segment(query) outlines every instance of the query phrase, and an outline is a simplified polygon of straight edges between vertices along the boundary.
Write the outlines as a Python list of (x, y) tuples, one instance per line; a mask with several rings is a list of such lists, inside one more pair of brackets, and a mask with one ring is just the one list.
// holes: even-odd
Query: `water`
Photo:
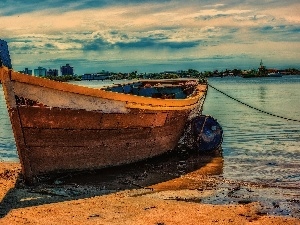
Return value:
[(16, 150), (15, 140), (14, 139), (11, 125), (8, 113), (6, 106), (2, 85), (0, 83), (0, 162), (3, 161), (19, 161), (18, 156)]
[(209, 89), (206, 101), (204, 107), (204, 114), (209, 114), (216, 118), (222, 126), (224, 131), (224, 137), (222, 145), (224, 161), (223, 174), (227, 179), (286, 187), (300, 187), (300, 181), (300, 106), (299, 102), (300, 96), (300, 76), (293, 77), (287, 76), (288, 77), (276, 78), (246, 79), (237, 77), (229, 78), (213, 78), (209, 79), (209, 83), (213, 86), (231, 96), (256, 108), (284, 117), (296, 120), (299, 120), (299, 122), (285, 120), (278, 117), (274, 117), (248, 107), (233, 100), (227, 97), (221, 93), (211, 88)]
[[(238, 77), (214, 78), (209, 79), (210, 84), (228, 95), (256, 108), (280, 116), (275, 117), (253, 109), (235, 101), (212, 88), (209, 89), (206, 101), (204, 105), (204, 114), (208, 114), (218, 119), (224, 130), (224, 137), (222, 145), (224, 162), (223, 166), (222, 181), (225, 185), (221, 185), (219, 193), (223, 190), (236, 190), (232, 196), (216, 194), (209, 199), (201, 202), (227, 204), (232, 202), (259, 201), (265, 214), (286, 215), (300, 218), (300, 119), (300, 76), (285, 76), (280, 78), (245, 79)], [(292, 119), (297, 121), (284, 120), (279, 117)], [(226, 183), (232, 186), (226, 187)]]
[[(210, 78), (209, 83), (218, 89), (233, 97), (254, 107), (280, 116), (276, 117), (255, 110), (233, 100), (212, 88), (209, 89), (204, 106), (203, 114), (210, 115), (217, 119), (224, 129), (224, 137), (222, 145), (223, 157), (222, 168), (215, 178), (222, 181), (218, 193), (214, 198), (202, 199), (202, 202), (213, 203), (229, 203), (239, 196), (239, 203), (247, 200), (264, 202), (267, 213), (282, 215), (291, 215), (300, 217), (300, 206), (299, 202), (300, 196), (300, 121), (300, 106), (299, 102), (300, 96), (300, 76), (285, 76), (280, 78), (245, 79), (238, 77)], [(14, 140), (1, 86), (0, 88), (0, 161), (18, 161)], [(78, 84), (92, 86), (109, 85), (111, 81), (83, 81)], [(234, 195), (221, 196), (224, 190), (235, 190)], [(279, 117), (286, 117), (298, 121), (289, 121)], [(191, 186), (201, 177), (193, 177), (194, 182)], [(239, 188), (242, 184), (246, 188)]]

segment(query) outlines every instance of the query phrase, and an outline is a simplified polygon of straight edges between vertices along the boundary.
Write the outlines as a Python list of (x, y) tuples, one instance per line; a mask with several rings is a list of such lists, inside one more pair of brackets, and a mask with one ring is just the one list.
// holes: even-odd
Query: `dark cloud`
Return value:
[[(91, 8), (99, 8), (114, 5), (133, 5), (147, 3), (167, 3), (172, 2), (172, 5), (177, 5), (177, 6), (190, 4), (201, 5), (208, 8), (229, 9), (233, 7), (240, 7), (257, 6), (257, 0), (239, 0), (241, 1), (229, 0), (223, 1), (221, 2), (217, 0), (195, 0), (191, 1), (169, 0), (124, 0), (120, 1), (116, 0), (54, 0), (45, 0), (41, 1), (31, 0), (1, 0), (0, 5), (0, 15), (5, 16), (20, 14), (25, 13), (42, 10), (53, 9), (57, 9), (58, 12), (67, 11), (88, 9)], [(285, 6), (288, 4), (298, 4), (300, 0), (289, 0), (288, 2), (284, 1), (274, 0), (269, 1), (260, 1), (259, 6), (260, 8), (281, 7)], [(212, 19), (215, 17), (203, 17), (203, 19)], [(227, 16), (226, 15), (220, 14), (219, 17)]]
[(9, 49), (12, 51), (23, 52), (23, 51), (28, 52), (32, 52), (32, 51), (37, 49), (38, 48), (34, 45), (26, 45), (22, 46), (13, 46)]
[(95, 9), (96, 8), (100, 8), (113, 5), (126, 5), (147, 3), (153, 3), (157, 2), (159, 3), (168, 2), (172, 0), (126, 0), (121, 1), (113, 0), (98, 0), (100, 1), (94, 0), (46, 0), (37, 2), (36, 0), (14, 0), (13, 2), (10, 0), (1, 0), (0, 5), (0, 15), (5, 16), (9, 16), (26, 13), (43, 10), (52, 9), (57, 9), (57, 12), (72, 11), (87, 9), (91, 8)]
[(221, 18), (231, 17), (233, 15), (222, 14), (218, 14), (216, 15), (212, 15), (214, 16), (209, 15), (205, 15), (197, 17), (196, 19), (201, 20), (211, 20)]
[(103, 49), (108, 49), (116, 47), (123, 49), (148, 49), (146, 48), (157, 49), (164, 48), (177, 49), (190, 48), (197, 47), (200, 43), (200, 41), (186, 41), (178, 42), (167, 40), (161, 41), (161, 39), (157, 39), (146, 37), (142, 38), (140, 38), (136, 40), (134, 40), (123, 42), (117, 42), (113, 44), (101, 38), (94, 39), (93, 41), (86, 43), (83, 44), (83, 50), (92, 51), (97, 51)]
[[(276, 8), (285, 7), (288, 5), (297, 4), (299, 4), (299, 0), (295, 0), (283, 1), (277, 0), (259, 1), (259, 4), (257, 0), (238, 0), (240, 1), (232, 0), (227, 0), (225, 1), (207, 1), (207, 4), (213, 5), (214, 4), (222, 3), (223, 4), (218, 7), (221, 8), (225, 8), (229, 9), (233, 7), (245, 8), (246, 7), (253, 7), (258, 8), (256, 7), (268, 9), (276, 7)], [(198, 0), (199, 2), (202, 0)]]
[(50, 43), (47, 43), (43, 46), (46, 48), (56, 48), (55, 45), (54, 45)]
[(235, 56), (231, 56), (225, 55), (226, 56), (222, 55), (215, 55), (209, 58), (212, 59), (232, 59), (237, 58)]
[(267, 26), (254, 27), (250, 29), (253, 34), (258, 33), (256, 34), (260, 37), (267, 38), (270, 40), (277, 41), (290, 41), (288, 42), (294, 41), (299, 42), (300, 26), (293, 25), (280, 25), (276, 26), (266, 25)]
[(95, 51), (111, 48), (111, 44), (104, 39), (102, 38), (96, 38), (91, 41), (82, 43), (83, 45), (82, 50), (87, 51)]

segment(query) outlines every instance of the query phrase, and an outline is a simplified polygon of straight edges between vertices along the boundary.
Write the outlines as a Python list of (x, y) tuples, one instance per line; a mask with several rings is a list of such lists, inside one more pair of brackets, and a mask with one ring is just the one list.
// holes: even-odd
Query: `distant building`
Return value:
[(47, 72), (47, 76), (58, 76), (58, 70), (56, 69), (49, 69)]
[(81, 79), (84, 80), (93, 80), (94, 76), (95, 75), (88, 73), (84, 73), (86, 74), (83, 74)]
[(47, 74), (47, 69), (42, 67), (38, 67), (37, 69), (34, 69), (34, 75), (37, 76), (46, 76)]
[(163, 71), (165, 72), (161, 72), (161, 74), (177, 74), (179, 72), (177, 71)]
[(73, 68), (74, 67), (72, 67), (68, 64), (65, 65), (67, 66), (61, 66), (61, 74), (62, 76), (69, 75), (74, 75)]
[(18, 71), (21, 73), (32, 75), (32, 70), (31, 70), (27, 68), (26, 68), (22, 71)]
[(12, 68), (10, 56), (7, 43), (6, 41), (0, 39), (0, 67), (2, 64), (10, 69)]
[(84, 80), (101, 80), (110, 79), (110, 75), (111, 76), (109, 72), (108, 71), (104, 71), (104, 69), (102, 72), (90, 74), (91, 73), (87, 74), (88, 73), (84, 74), (83, 74), (81, 79)]

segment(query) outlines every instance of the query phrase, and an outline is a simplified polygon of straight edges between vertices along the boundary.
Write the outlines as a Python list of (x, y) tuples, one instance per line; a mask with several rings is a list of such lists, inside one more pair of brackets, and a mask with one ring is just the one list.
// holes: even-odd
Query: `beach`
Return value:
[[(102, 187), (98, 188), (92, 185), (72, 184), (65, 185), (57, 184), (56, 185), (42, 184), (35, 186), (28, 186), (24, 185), (20, 176), (20, 163), (0, 163), (0, 196), (1, 200), (0, 209), (1, 215), (0, 224), (65, 224), (128, 224), (132, 225), (136, 224), (151, 225), (188, 224), (192, 225), (199, 224), (229, 224), (233, 225), (250, 224), (278, 224), (293, 225), (300, 224), (300, 220), (296, 218), (281, 216), (274, 216), (264, 213), (259, 202), (244, 202), (240, 204), (228, 204), (224, 205), (212, 204), (204, 204), (196, 200), (206, 195), (209, 195), (213, 189), (208, 192), (203, 192), (203, 190), (178, 188), (183, 185), (188, 177), (184, 176), (173, 179), (173, 189), (170, 185), (170, 182), (163, 182), (155, 185), (125, 190), (110, 190)], [(214, 167), (208, 165), (205, 170), (214, 170)], [(203, 180), (204, 183), (208, 181)], [(215, 182), (211, 180), (209, 182)]]
[[(220, 154), (213, 155), (205, 154), (183, 155), (179, 152), (156, 159), (123, 167), (70, 175), (66, 174), (46, 182), (41, 182), (35, 186), (25, 185), (21, 175), (20, 163), (10, 163), (19, 160), (3, 95), (0, 95), (0, 118), (1, 122), (0, 147), (0, 224), (144, 224), (159, 225), (182, 224), (294, 224), (300, 224), (299, 197), (299, 125), (291, 121), (284, 120), (257, 112), (226, 98), (219, 93), (211, 89), (208, 94), (203, 113), (216, 117), (224, 129), (224, 138)], [(241, 99), (262, 109), (268, 104), (267, 110), (291, 118), (297, 118), (298, 110), (295, 106), (298, 101), (299, 76), (288, 78), (245, 81), (241, 78), (212, 78), (210, 83), (234, 97), (236, 92)], [(219, 102), (223, 102), (221, 111)], [(281, 89), (280, 95), (276, 94)]]

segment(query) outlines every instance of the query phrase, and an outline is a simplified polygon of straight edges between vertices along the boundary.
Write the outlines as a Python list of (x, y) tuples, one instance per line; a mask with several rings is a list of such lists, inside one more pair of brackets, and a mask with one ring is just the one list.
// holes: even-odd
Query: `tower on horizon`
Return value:
[(73, 69), (74, 68), (69, 65), (71, 64), (66, 64), (66, 66), (61, 66), (61, 75), (64, 75), (62, 76), (67, 75), (74, 75)]
[(9, 52), (7, 42), (3, 40), (0, 39), (0, 66), (4, 65), (5, 66), (9, 68), (10, 69), (12, 69), (12, 66)]

